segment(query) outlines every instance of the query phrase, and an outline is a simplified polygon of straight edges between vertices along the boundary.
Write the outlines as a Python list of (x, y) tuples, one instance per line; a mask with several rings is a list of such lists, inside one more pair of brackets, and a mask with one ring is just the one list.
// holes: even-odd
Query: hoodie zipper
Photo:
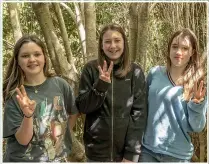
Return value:
[(112, 74), (112, 112), (111, 110), (112, 114), (112, 118), (111, 122), (112, 126), (112, 132), (111, 139), (112, 143), (111, 141), (112, 144), (111, 147), (112, 145), (111, 150), (111, 162), (113, 162), (113, 128), (114, 130), (113, 123), (114, 116), (113, 103), (114, 105), (113, 100), (114, 102), (113, 97), (113, 71)]

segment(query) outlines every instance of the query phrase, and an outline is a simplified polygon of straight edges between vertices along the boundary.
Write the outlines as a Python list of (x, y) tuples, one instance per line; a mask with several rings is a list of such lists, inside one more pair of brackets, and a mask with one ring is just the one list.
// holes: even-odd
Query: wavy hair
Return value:
[(183, 38), (187, 37), (189, 40), (192, 46), (192, 49), (193, 53), (187, 65), (184, 70), (183, 75), (183, 77), (181, 85), (183, 85), (184, 90), (183, 91), (183, 98), (188, 101), (189, 101), (190, 98), (192, 98), (193, 94), (192, 95), (195, 81), (198, 85), (202, 79), (203, 81), (203, 79), (205, 75), (203, 67), (204, 61), (202, 63), (201, 60), (197, 39), (196, 35), (189, 29), (188, 28), (184, 28), (184, 29), (177, 31), (172, 35), (168, 44), (167, 55), (167, 70), (170, 71), (171, 65), (170, 54), (170, 50), (173, 39), (177, 37), (178, 36)]

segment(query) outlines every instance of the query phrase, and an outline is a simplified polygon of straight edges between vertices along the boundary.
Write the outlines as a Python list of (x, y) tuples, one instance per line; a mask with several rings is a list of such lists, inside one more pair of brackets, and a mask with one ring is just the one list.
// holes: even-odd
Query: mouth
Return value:
[(180, 60), (184, 58), (181, 56), (175, 56), (177, 57), (173, 57), (178, 60)]
[(30, 68), (34, 68), (38, 66), (37, 64), (31, 64), (33, 65), (29, 65), (26, 67)]
[(113, 51), (108, 51), (113, 54), (114, 54), (118, 52), (120, 50), (117, 50)]

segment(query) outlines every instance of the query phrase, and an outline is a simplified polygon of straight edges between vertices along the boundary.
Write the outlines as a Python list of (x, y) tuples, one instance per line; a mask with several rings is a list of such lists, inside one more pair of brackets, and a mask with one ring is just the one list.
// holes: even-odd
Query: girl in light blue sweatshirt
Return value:
[(139, 162), (189, 162), (193, 154), (194, 148), (189, 135), (190, 132), (200, 132), (204, 129), (206, 121), (206, 110), (207, 106), (206, 95), (206, 90), (204, 82), (204, 72), (200, 60), (200, 55), (198, 51), (197, 39), (194, 33), (188, 29), (182, 29), (182, 30), (175, 32), (171, 38), (168, 46), (167, 67), (161, 66), (157, 66), (151, 69), (147, 77), (148, 101), (148, 115), (147, 126), (142, 141), (142, 152)]

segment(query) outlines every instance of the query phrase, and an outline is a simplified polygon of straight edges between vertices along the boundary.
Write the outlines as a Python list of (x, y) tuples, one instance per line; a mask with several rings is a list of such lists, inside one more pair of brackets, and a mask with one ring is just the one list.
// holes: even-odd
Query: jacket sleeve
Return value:
[(143, 72), (141, 68), (137, 67), (134, 71), (133, 79), (131, 80), (134, 80), (134, 89), (133, 87), (134, 93), (134, 99), (132, 109), (130, 115), (130, 120), (126, 136), (125, 147), (124, 158), (131, 161), (138, 162), (139, 157), (141, 149), (141, 143), (142, 135), (144, 131), (146, 123), (147, 115), (147, 104), (146, 106), (147, 99), (146, 86), (145, 77)]
[(199, 104), (197, 104), (193, 102), (190, 100), (187, 105), (188, 113), (188, 119), (190, 126), (191, 127), (193, 132), (200, 132), (204, 129), (206, 122), (206, 115), (207, 105), (207, 101), (205, 97), (205, 100)]
[(95, 111), (100, 108), (103, 103), (106, 96), (106, 93), (110, 84), (99, 79), (99, 71), (97, 74), (97, 78), (94, 82), (93, 72), (94, 73), (98, 70), (94, 70), (97, 68), (89, 64), (88, 64), (86, 65), (85, 65), (81, 75), (80, 83), (79, 88), (79, 94), (77, 98), (76, 99), (76, 105), (78, 109), (81, 113), (87, 114)]

